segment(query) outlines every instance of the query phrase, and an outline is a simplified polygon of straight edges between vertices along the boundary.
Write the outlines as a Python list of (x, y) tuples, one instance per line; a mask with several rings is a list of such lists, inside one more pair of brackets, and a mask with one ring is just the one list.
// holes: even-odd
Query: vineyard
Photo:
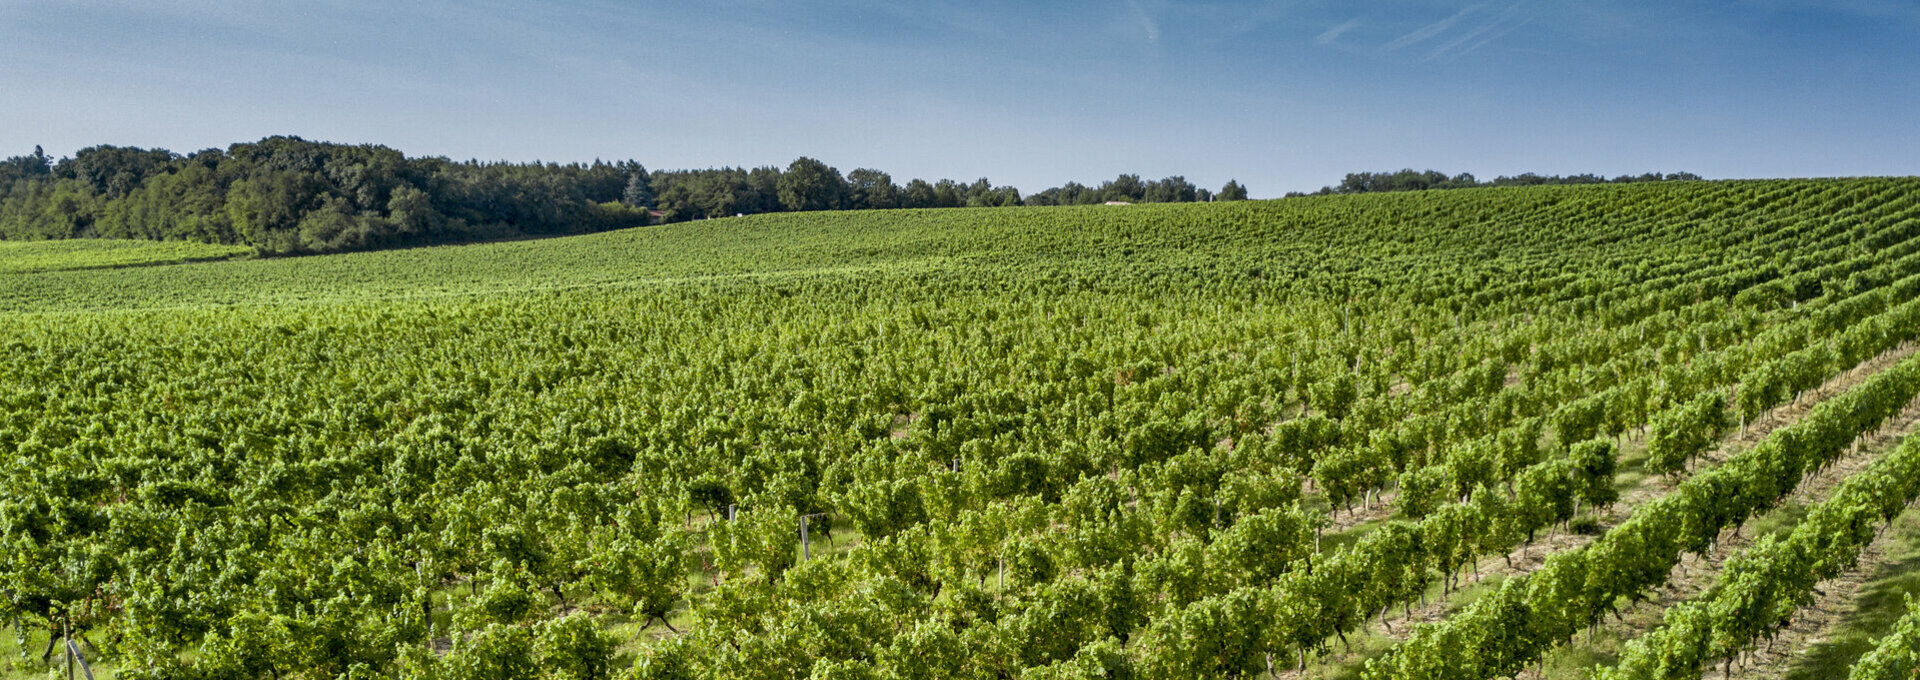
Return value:
[(253, 253), (249, 248), (177, 241), (171, 242), (77, 239), (75, 240), (32, 242), (0, 242), (0, 274), (8, 274), (144, 266), (231, 259)]
[(1173, 205), (901, 210), (760, 215), (538, 240), (278, 259), (242, 257), (243, 248), (150, 242), (0, 242), (0, 522), (0, 678), (47, 677), (81, 663), (93, 678), (817, 679), (1281, 677), (1391, 679), (1808, 677), (1815, 642), (1871, 618), (1866, 644), (1824, 667), (1857, 679), (1912, 678), (1920, 664), (1920, 599), (1868, 590), (1915, 538), (1920, 481), (1920, 332), (1920, 179), (1847, 179), (1493, 188)]

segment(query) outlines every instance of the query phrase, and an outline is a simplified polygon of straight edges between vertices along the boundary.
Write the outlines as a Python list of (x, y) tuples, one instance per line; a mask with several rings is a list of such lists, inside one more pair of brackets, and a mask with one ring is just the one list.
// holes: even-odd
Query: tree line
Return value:
[(1218, 193), (1196, 186), (1181, 175), (1146, 181), (1136, 174), (1122, 174), (1093, 188), (1074, 182), (1025, 196), (1013, 186), (996, 185), (984, 177), (969, 183), (946, 179), (935, 181), (912, 179), (902, 187), (887, 172), (865, 167), (844, 173), (813, 158), (801, 157), (784, 169), (771, 167), (639, 172), (633, 174), (623, 199), (628, 205), (656, 210), (665, 222), (787, 211), (1026, 206), (1091, 205), (1113, 202), (1138, 203), (1205, 202), (1219, 200), (1245, 200), (1248, 192), (1236, 181), (1229, 181)]
[[(658, 223), (792, 211), (1204, 202), (1247, 200), (1247, 188), (1232, 180), (1215, 193), (1176, 175), (1152, 181), (1127, 173), (1094, 186), (1071, 182), (1031, 194), (981, 178), (971, 182), (913, 179), (901, 186), (885, 171), (862, 167), (847, 173), (805, 156), (784, 167), (650, 171), (636, 161), (561, 164), (454, 161), (441, 157), (409, 157), (387, 146), (325, 143), (279, 136), (185, 155), (165, 150), (96, 145), (55, 161), (40, 150), (0, 161), (0, 241), (91, 237), (195, 241), (252, 246), (265, 255), (309, 254), (588, 232)], [(1346, 194), (1477, 187), (1699, 180), (1692, 172), (1606, 178), (1597, 175), (1545, 176), (1529, 173), (1482, 182), (1471, 175), (1409, 170), (1353, 173), (1317, 194)]]
[(280, 136), (182, 155), (164, 149), (94, 146), (55, 161), (37, 146), (32, 154), (0, 160), (0, 241), (91, 237), (197, 241), (252, 246), (265, 255), (308, 254), (587, 232), (649, 224), (762, 213), (797, 211), (1246, 200), (1246, 188), (1232, 180), (1216, 194), (1177, 176), (1152, 181), (1127, 173), (1093, 188), (1075, 182), (1030, 195), (983, 178), (973, 182), (912, 180), (901, 186), (883, 171), (863, 167), (844, 174), (814, 158), (799, 158), (786, 167), (651, 171), (634, 161), (562, 164), (454, 161), (441, 157), (410, 157), (386, 146), (337, 144)]
[(636, 164), (527, 164), (455, 162), (442, 158), (408, 158), (390, 147), (309, 142), (296, 137), (271, 138), (183, 155), (160, 149), (96, 146), (55, 162), (41, 151), (0, 162), (0, 238), (15, 240), (91, 237), (198, 241), (253, 246), (264, 254), (317, 253), (603, 230), (646, 223), (646, 213), (617, 202)]
[[(1696, 181), (1704, 178), (1689, 172), (1665, 173), (1650, 172), (1639, 175), (1622, 175), (1610, 178), (1590, 173), (1563, 176), (1557, 175), (1540, 175), (1532, 172), (1511, 176), (1500, 176), (1490, 181), (1480, 181), (1471, 173), (1447, 174), (1434, 170), (1416, 171), (1409, 168), (1394, 172), (1360, 172), (1347, 174), (1338, 185), (1324, 187), (1311, 195), (1351, 194), (1442, 189), (1519, 186), (1607, 184), (1672, 181)], [(1289, 192), (1288, 198), (1310, 195), (1302, 192)]]

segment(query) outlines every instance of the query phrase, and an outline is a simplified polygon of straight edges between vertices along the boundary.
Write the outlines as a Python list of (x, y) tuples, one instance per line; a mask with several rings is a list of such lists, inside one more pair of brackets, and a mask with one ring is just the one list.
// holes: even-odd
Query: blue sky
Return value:
[(1155, 178), (1179, 173), (1208, 188), (1237, 177), (1261, 197), (1335, 183), (1344, 172), (1415, 167), (1477, 174), (1690, 171), (1713, 177), (1920, 175), (1920, 2), (1897, 0), (1351, 2), (1251, 1), (956, 2), (717, 0), (706, 2), (448, 2), (433, 0), (264, 2), (188, 0), (0, 0), (0, 156), (25, 153), (38, 143), (57, 156), (100, 142), (188, 151), (278, 134), (394, 146), (416, 156), (561, 161), (634, 158), (654, 168), (780, 165), (807, 154), (847, 171), (864, 165), (909, 178), (989, 179), (1033, 191), (1070, 180), (1092, 183), (1128, 171)]

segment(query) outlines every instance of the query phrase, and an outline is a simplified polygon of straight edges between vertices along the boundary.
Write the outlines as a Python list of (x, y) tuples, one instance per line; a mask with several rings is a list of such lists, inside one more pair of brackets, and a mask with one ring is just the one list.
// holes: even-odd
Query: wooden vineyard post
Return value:
[(68, 674), (69, 680), (73, 679), (73, 666), (76, 661), (86, 680), (95, 680), (91, 673), (90, 668), (73, 639), (70, 635), (65, 641), (69, 655)]
[(68, 680), (74, 680), (76, 663), (84, 673), (87, 680), (94, 680), (91, 672), (73, 639), (70, 627), (70, 622), (63, 621), (60, 633), (64, 648), (63, 653)]
[(810, 518), (824, 516), (826, 512), (801, 515), (799, 523), (800, 538), (802, 545), (802, 561), (810, 560), (809, 522)]

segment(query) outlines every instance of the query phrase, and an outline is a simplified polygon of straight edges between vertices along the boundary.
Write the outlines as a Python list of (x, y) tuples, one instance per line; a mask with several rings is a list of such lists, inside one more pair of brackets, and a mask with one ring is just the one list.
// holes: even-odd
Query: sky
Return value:
[(1349, 171), (1417, 168), (1478, 175), (1689, 171), (1713, 178), (1920, 175), (1920, 0), (1367, 1), (791, 0), (456, 2), (441, 0), (0, 0), (0, 157), (27, 153), (38, 144), (57, 157), (97, 144), (196, 150), (283, 134), (336, 142), (384, 144), (414, 155), (520, 161), (637, 160), (652, 168), (784, 165), (804, 154), (846, 171), (867, 166), (908, 178), (989, 179), (1030, 192), (1071, 181), (1093, 184), (1124, 172), (1153, 179), (1177, 174), (1210, 189), (1237, 178), (1259, 198), (1335, 184)]

